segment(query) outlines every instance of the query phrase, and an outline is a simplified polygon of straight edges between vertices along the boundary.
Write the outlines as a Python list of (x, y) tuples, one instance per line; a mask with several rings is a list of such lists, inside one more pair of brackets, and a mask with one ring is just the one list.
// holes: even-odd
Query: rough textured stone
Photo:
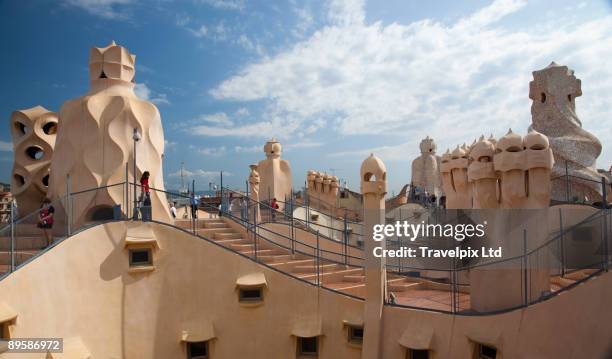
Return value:
[(13, 195), (17, 202), (21, 216), (28, 214), (38, 209), (46, 195), (49, 183), (49, 169), (54, 150), (58, 120), (57, 114), (49, 111), (40, 105), (29, 109), (16, 111), (12, 114), (10, 122), (14, 149), (14, 162), (11, 186)]
[[(127, 49), (112, 42), (108, 47), (91, 49), (89, 65), (90, 77), (90, 87), (87, 95), (66, 101), (61, 108), (59, 115), (61, 124), (58, 129), (56, 149), (51, 165), (51, 172), (48, 196), (52, 199), (63, 197), (66, 192), (66, 177), (71, 176), (71, 192), (82, 191), (103, 186), (97, 191), (82, 193), (72, 198), (73, 223), (77, 226), (98, 217), (100, 213), (107, 215), (114, 205), (122, 205), (125, 211), (125, 186), (105, 187), (126, 181), (126, 163), (130, 181), (138, 181), (145, 170), (150, 172), (149, 184), (152, 189), (164, 190), (162, 159), (164, 151), (164, 136), (160, 114), (156, 106), (149, 102), (138, 98), (134, 92), (135, 57)], [(153, 219), (166, 222), (171, 220), (168, 203), (164, 192), (151, 190), (151, 203)], [(142, 137), (136, 145), (136, 173), (133, 173), (134, 153), (133, 129), (138, 130)]]
[[(582, 128), (582, 124), (576, 113), (575, 98), (582, 95), (581, 82), (567, 66), (562, 66), (552, 62), (549, 66), (541, 70), (533, 72), (534, 80), (530, 82), (529, 98), (533, 101), (531, 109), (532, 117), (532, 128), (548, 137), (555, 159), (555, 165), (552, 172), (553, 178), (565, 175), (567, 165), (567, 172), (570, 176), (574, 176), (586, 179), (570, 178), (571, 196), (578, 195), (581, 199), (585, 196), (594, 201), (602, 191), (599, 183), (601, 176), (596, 169), (596, 159), (600, 155), (602, 148), (600, 141), (592, 134)], [(553, 199), (565, 199), (567, 195), (566, 180), (553, 180)]]
[(440, 171), (440, 156), (435, 155), (437, 147), (433, 139), (428, 136), (420, 142), (420, 147), (421, 155), (412, 161), (412, 176), (411, 183), (415, 186), (417, 186), (431, 194), (435, 194), (438, 198), (442, 193)]

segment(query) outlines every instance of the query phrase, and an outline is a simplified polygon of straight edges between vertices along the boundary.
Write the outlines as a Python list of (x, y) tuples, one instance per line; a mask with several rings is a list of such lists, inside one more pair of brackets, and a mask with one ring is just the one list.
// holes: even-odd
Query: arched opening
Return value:
[(42, 128), (44, 133), (48, 135), (55, 135), (57, 132), (57, 123), (55, 122), (47, 122)]
[(541, 95), (541, 103), (545, 103), (546, 99), (546, 94), (542, 92)]
[(376, 179), (373, 173), (367, 172), (369, 173), (364, 174), (364, 178), (362, 179), (366, 182), (369, 182), (373, 180), (375, 181)]
[(21, 136), (26, 134), (28, 132), (28, 128), (26, 125), (19, 121), (15, 121), (14, 124), (15, 131), (17, 135)]
[(570, 94), (569, 93), (567, 97), (569, 102), (573, 101), (572, 100), (572, 95)]
[(47, 187), (48, 187), (49, 183), (49, 175), (45, 175), (42, 179), (41, 181), (44, 186)]
[(523, 148), (519, 146), (510, 146), (505, 150), (508, 152), (519, 152), (523, 150)]
[(104, 71), (102, 71), (99, 78), (103, 79), (101, 78), (107, 78), (106, 73), (105, 75)]
[(26, 152), (27, 156), (34, 160), (38, 160), (42, 159), (45, 153), (44, 152), (42, 148), (38, 146), (31, 146), (27, 148), (25, 152)]
[(17, 186), (23, 186), (25, 183), (25, 178), (22, 176), (18, 174), (14, 174), (13, 177), (14, 181)]
[(92, 208), (89, 212), (89, 220), (94, 221), (99, 221), (112, 220), (114, 217), (114, 212), (112, 207), (104, 205), (103, 205)]

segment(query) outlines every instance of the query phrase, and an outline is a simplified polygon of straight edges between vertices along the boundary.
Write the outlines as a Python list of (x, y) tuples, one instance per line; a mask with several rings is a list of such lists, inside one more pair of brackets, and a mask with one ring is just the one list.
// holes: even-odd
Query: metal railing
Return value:
[[(610, 263), (611, 213), (609, 209), (594, 210), (586, 206), (582, 209), (558, 208), (558, 228), (554, 228), (547, 234), (542, 234), (540, 226), (536, 223), (515, 226), (514, 231), (502, 234), (504, 244), (493, 234), (490, 241), (468, 238), (459, 244), (451, 240), (436, 242), (436, 250), (486, 246), (495, 243), (502, 245), (511, 253), (499, 259), (441, 259), (419, 258), (408, 260), (397, 258), (386, 263), (386, 267), (393, 280), (414, 284), (409, 295), (390, 286), (387, 304), (404, 307), (431, 310), (446, 313), (466, 315), (478, 315), (504, 312), (528, 306), (548, 299), (608, 269)], [(486, 309), (477, 308), (478, 294), (471, 291), (481, 290), (484, 283), (489, 291), (502, 290), (508, 298), (503, 299)], [(411, 242), (396, 238), (386, 243), (388, 249), (417, 248), (438, 239), (433, 237), (426, 237), (419, 241)], [(480, 215), (475, 211), (457, 211), (465, 217), (455, 223), (474, 223), (468, 220)], [(529, 212), (520, 213), (516, 216), (529, 217)]]
[[(137, 191), (133, 191), (134, 183), (127, 181), (103, 187), (72, 192), (68, 181), (67, 194), (49, 204), (55, 208), (53, 227), (45, 229), (38, 226), (43, 210), (39, 210), (12, 221), (0, 229), (0, 249), (4, 254), (4, 261), (2, 278), (74, 234), (96, 225), (119, 220), (148, 220), (177, 228), (280, 272), (302, 281), (357, 298), (362, 296), (344, 292), (327, 284), (324, 274), (326, 266), (335, 265), (362, 273), (364, 262), (360, 248), (349, 244), (347, 226), (356, 224), (344, 219), (342, 240), (338, 241), (332, 236), (322, 236), (320, 231), (314, 231), (307, 221), (294, 218), (293, 198), (282, 202), (283, 208), (275, 209), (266, 203), (256, 202), (239, 192), (222, 187), (220, 192), (221, 202), (219, 208), (199, 201), (196, 207), (205, 213), (188, 211), (188, 228), (156, 220), (140, 201), (136, 192), (143, 192), (136, 183)], [(533, 239), (542, 237), (541, 233), (532, 233), (530, 227), (522, 228), (519, 252), (497, 260), (476, 261), (470, 260), (419, 261), (398, 259), (386, 261), (389, 294), (386, 304), (463, 315), (482, 315), (512, 310), (546, 300), (608, 269), (610, 261), (609, 254), (612, 220), (609, 209), (594, 210), (590, 207), (584, 207), (590, 211), (559, 209), (558, 224), (537, 246), (533, 247)], [(480, 275), (505, 269), (510, 275), (511, 292), (522, 298), (519, 303), (514, 302), (491, 310), (475, 311), (471, 302), (472, 281)], [(222, 245), (203, 233), (205, 219), (222, 216), (242, 227), (253, 242), (241, 250)], [(273, 255), (289, 254), (314, 261), (315, 271), (310, 275), (300, 275), (279, 269), (267, 261)], [(434, 207), (429, 213), (427, 223), (438, 224), (452, 224), (472, 222), (480, 215), (477, 211), (449, 211)], [(118, 189), (123, 195), (121, 202), (112, 207), (95, 207), (98, 198)], [(390, 238), (385, 242), (388, 249), (416, 246), (423, 243), (406, 241), (401, 238)], [(178, 199), (192, 201), (189, 195), (151, 188), (151, 192), (162, 192), (169, 204)], [(457, 243), (441, 241), (437, 249), (450, 249)], [(459, 247), (479, 243), (468, 238)], [(264, 211), (270, 214), (268, 221), (258, 219)], [(50, 244), (45, 243), (44, 231), (50, 234)], [(246, 202), (237, 206), (230, 204), (236, 199)], [(542, 277), (547, 284), (542, 286)], [(436, 240), (432, 237), (423, 240)]]

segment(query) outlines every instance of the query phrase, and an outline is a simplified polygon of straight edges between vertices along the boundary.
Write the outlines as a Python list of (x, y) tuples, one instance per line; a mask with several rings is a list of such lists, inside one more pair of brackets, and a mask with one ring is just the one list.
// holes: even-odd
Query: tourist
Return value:
[(272, 216), (272, 220), (275, 221), (276, 219), (276, 211), (280, 208), (276, 198), (273, 198), (270, 204), (271, 212)]
[(42, 203), (39, 212), (39, 219), (37, 227), (43, 229), (43, 233), (46, 240), (46, 244), (45, 248), (51, 245), (53, 240), (51, 235), (48, 231), (52, 229), (54, 221), (54, 214), (55, 208), (51, 205), (51, 201), (47, 198), (45, 198)]
[(246, 197), (247, 196), (243, 196), (240, 203), (241, 215), (241, 219), (244, 220), (244, 221), (248, 219), (248, 205)]
[(176, 219), (177, 217), (176, 202), (172, 202), (170, 209), (171, 214), (173, 219)]
[(233, 214), (234, 206), (234, 204), (230, 193), (229, 205), (228, 210), (228, 214), (229, 212), (230, 216)]
[(144, 171), (141, 177), (140, 182), (142, 194), (141, 195), (142, 204), (141, 211), (142, 221), (150, 221), (152, 216), (152, 215), (149, 180), (150, 175), (149, 171)]
[(414, 189), (414, 197), (415, 201), (419, 201), (420, 199), (420, 194), (421, 190), (419, 186), (415, 186)]
[(194, 192), (192, 194), (191, 192), (190, 199), (191, 211), (192, 219), (197, 219), (198, 203), (197, 199)]
[(222, 212), (223, 208), (222, 207), (222, 203), (220, 203), (218, 207), (218, 216), (219, 218), (222, 217)]

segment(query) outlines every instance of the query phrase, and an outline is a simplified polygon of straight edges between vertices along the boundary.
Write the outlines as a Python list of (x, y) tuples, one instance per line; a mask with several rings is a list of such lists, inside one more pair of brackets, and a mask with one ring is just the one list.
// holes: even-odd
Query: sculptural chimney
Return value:
[(387, 191), (386, 168), (383, 162), (377, 157), (372, 154), (362, 163), (360, 171), (361, 191), (363, 196), (364, 218), (363, 228), (365, 245), (364, 250), (366, 288), (364, 322), (364, 337), (362, 354), (364, 358), (381, 358), (382, 320), (382, 314), (386, 293), (386, 274), (384, 257), (375, 257), (373, 253), (376, 247), (385, 248), (385, 240), (378, 242), (373, 239), (373, 226), (385, 223), (385, 195)]
[[(134, 195), (130, 189), (130, 203), (126, 203), (126, 190), (124, 186), (111, 186), (126, 181), (126, 166), (128, 171), (128, 180), (138, 182), (144, 170), (150, 172), (149, 184), (152, 189), (164, 190), (162, 163), (162, 156), (164, 152), (164, 135), (159, 111), (152, 103), (138, 98), (134, 93), (135, 57), (127, 49), (112, 42), (105, 48), (91, 48), (89, 62), (90, 87), (87, 95), (64, 102), (59, 114), (62, 124), (58, 130), (55, 155), (52, 161), (49, 194), (52, 199), (65, 196), (67, 174), (71, 179), (71, 192), (82, 191), (96, 188), (100, 189), (74, 196), (72, 206), (73, 222), (76, 226), (93, 220), (113, 218), (113, 207), (120, 205), (124, 215), (133, 207)], [(151, 203), (153, 219), (161, 221), (170, 221), (169, 205), (164, 193), (151, 190)], [(136, 173), (134, 173), (134, 147), (133, 132), (135, 128), (141, 134), (141, 140), (136, 143)]]
[(277, 199), (280, 209), (284, 209), (284, 201), (290, 197), (292, 186), (291, 169), (288, 161), (281, 159), (282, 150), (282, 146), (274, 137), (265, 144), (264, 149), (266, 158), (258, 163), (257, 168), (260, 178), (260, 200), (268, 202), (274, 198)]

